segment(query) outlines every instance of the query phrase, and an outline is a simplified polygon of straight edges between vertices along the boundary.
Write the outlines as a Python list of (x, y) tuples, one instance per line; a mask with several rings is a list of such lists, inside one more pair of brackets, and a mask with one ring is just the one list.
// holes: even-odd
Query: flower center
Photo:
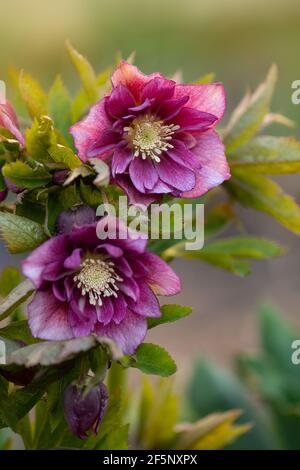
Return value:
[(127, 132), (127, 138), (134, 150), (134, 157), (141, 157), (145, 160), (148, 156), (155, 161), (160, 163), (160, 155), (165, 151), (174, 146), (170, 142), (174, 133), (181, 127), (173, 124), (168, 125), (164, 125), (162, 121), (157, 119), (154, 115), (146, 114), (146, 115), (135, 118), (130, 127), (124, 127), (124, 131)]
[(89, 301), (91, 305), (102, 305), (102, 297), (118, 296), (117, 292), (119, 289), (115, 281), (121, 282), (124, 280), (116, 274), (114, 267), (114, 263), (98, 259), (88, 258), (82, 262), (80, 272), (74, 277), (74, 281), (79, 289), (81, 289), (81, 295), (89, 295)]

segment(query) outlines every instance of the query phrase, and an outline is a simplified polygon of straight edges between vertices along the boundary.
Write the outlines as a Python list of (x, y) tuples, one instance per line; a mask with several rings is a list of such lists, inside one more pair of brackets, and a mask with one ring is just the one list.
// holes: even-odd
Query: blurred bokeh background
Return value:
[[(6, 80), (8, 64), (27, 69), (48, 88), (57, 73), (61, 74), (68, 85), (75, 90), (78, 85), (64, 48), (65, 39), (69, 38), (76, 48), (88, 57), (98, 71), (110, 65), (119, 51), (125, 57), (136, 50), (136, 63), (147, 73), (158, 70), (169, 75), (181, 68), (185, 81), (193, 80), (208, 72), (215, 72), (217, 80), (223, 81), (228, 93), (228, 116), (248, 86), (252, 88), (263, 79), (270, 65), (275, 61), (279, 67), (279, 81), (272, 108), (299, 122), (294, 132), (300, 135), (300, 107), (291, 104), (291, 82), (300, 78), (300, 63), (299, 56), (300, 32), (299, 26), (300, 0), (184, 0), (51, 0), (0, 0), (1, 13), (0, 42), (0, 78)], [(177, 300), (194, 308), (194, 313), (190, 318), (171, 326), (159, 328), (149, 336), (168, 348), (177, 360), (181, 374), (187, 371), (192, 358), (201, 352), (227, 366), (236, 352), (255, 349), (255, 308), (262, 300), (273, 300), (296, 324), (300, 325), (299, 306), (300, 290), (300, 240), (277, 225), (266, 217), (243, 209), (241, 215), (249, 232), (264, 235), (279, 240), (291, 248), (284, 258), (257, 264), (249, 278), (242, 279), (197, 262), (177, 261), (175, 267), (184, 280), (184, 290)], [(300, 198), (299, 177), (284, 177), (284, 184), (295, 196)], [(17, 263), (1, 249), (1, 265)]]

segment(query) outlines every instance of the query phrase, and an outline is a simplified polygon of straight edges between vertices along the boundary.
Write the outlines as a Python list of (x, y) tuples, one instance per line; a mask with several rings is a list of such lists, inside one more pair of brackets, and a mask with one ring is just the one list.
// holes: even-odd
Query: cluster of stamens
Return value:
[(103, 302), (103, 297), (108, 297), (112, 296), (117, 297), (119, 289), (117, 283), (124, 280), (116, 274), (113, 262), (100, 259), (87, 258), (86, 260), (81, 263), (80, 272), (74, 277), (74, 281), (79, 289), (81, 289), (81, 293), (83, 296), (88, 295), (90, 304), (93, 305), (97, 305), (101, 306)]
[(153, 115), (147, 114), (134, 119), (130, 127), (124, 127), (124, 131), (128, 133), (126, 137), (133, 149), (134, 157), (140, 157), (145, 160), (148, 157), (159, 163), (161, 159), (160, 157), (163, 152), (174, 147), (170, 142), (174, 133), (181, 127), (173, 124), (167, 125)]

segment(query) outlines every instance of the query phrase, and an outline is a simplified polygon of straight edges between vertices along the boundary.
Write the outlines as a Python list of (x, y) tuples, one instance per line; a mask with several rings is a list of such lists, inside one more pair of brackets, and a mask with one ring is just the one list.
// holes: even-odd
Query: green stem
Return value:
[(109, 370), (108, 377), (108, 390), (110, 395), (114, 393), (116, 389), (120, 389), (122, 390), (122, 394), (124, 395), (127, 383), (127, 370), (120, 365), (115, 362), (113, 362)]

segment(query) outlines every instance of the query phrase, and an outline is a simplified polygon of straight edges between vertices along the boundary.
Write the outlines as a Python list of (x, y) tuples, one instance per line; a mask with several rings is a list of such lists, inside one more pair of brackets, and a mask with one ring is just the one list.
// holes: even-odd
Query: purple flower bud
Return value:
[(67, 170), (57, 170), (59, 171), (55, 171), (55, 172), (53, 175), (53, 181), (54, 183), (59, 185), (64, 183), (69, 173), (69, 171)]
[(84, 388), (80, 388), (75, 385), (69, 385), (64, 392), (64, 403), (65, 417), (71, 432), (81, 439), (85, 439), (88, 437), (86, 432), (90, 430), (97, 434), (101, 422), (107, 407), (108, 395), (106, 386), (102, 383), (99, 385), (93, 387), (87, 395), (84, 395)]
[(95, 210), (88, 206), (84, 205), (80, 205), (68, 210), (62, 212), (59, 216), (56, 224), (57, 232), (60, 233), (69, 234), (75, 226), (79, 226), (96, 222), (96, 215)]
[(0, 201), (1, 203), (4, 199), (5, 201), (5, 199), (7, 195), (7, 190), (3, 190), (5, 191), (0, 191)]

